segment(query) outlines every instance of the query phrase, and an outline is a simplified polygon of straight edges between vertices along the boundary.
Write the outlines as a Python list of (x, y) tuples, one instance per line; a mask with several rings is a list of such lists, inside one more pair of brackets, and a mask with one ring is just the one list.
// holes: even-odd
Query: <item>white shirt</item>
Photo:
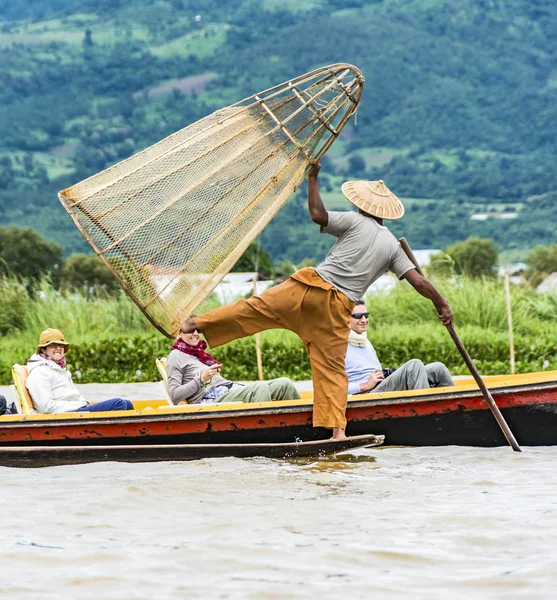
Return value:
[(345, 360), (345, 369), (348, 375), (349, 382), (348, 391), (349, 395), (360, 393), (360, 384), (365, 383), (373, 370), (382, 368), (376, 352), (369, 340), (366, 340), (366, 344), (362, 347), (355, 346), (349, 343)]

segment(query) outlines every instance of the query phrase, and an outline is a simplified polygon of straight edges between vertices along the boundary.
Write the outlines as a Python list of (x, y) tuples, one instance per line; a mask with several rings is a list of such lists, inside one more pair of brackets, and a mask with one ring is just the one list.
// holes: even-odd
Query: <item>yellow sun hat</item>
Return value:
[(382, 179), (378, 181), (349, 181), (344, 183), (341, 188), (344, 195), (350, 202), (363, 211), (373, 216), (383, 219), (393, 220), (401, 218), (404, 214), (404, 207), (398, 197), (391, 192), (384, 183)]
[(36, 348), (36, 353), (39, 354), (41, 350), (47, 346), (52, 343), (60, 344), (64, 346), (66, 351), (70, 348), (70, 344), (65, 341), (64, 336), (61, 331), (56, 329), (48, 328), (41, 333), (40, 336), (39, 344)]

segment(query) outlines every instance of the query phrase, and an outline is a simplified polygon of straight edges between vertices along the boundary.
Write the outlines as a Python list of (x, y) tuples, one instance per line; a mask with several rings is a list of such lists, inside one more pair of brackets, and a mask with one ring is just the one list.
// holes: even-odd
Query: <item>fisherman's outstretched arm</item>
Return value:
[(408, 281), (413, 286), (416, 291), (426, 298), (432, 301), (437, 311), (439, 317), (443, 325), (453, 325), (454, 314), (448, 302), (431, 282), (421, 275), (413, 268), (405, 273), (402, 277)]
[(318, 177), (321, 166), (318, 162), (311, 169), (308, 174), (308, 208), (312, 221), (324, 227), (328, 225), (328, 215), (320, 195)]

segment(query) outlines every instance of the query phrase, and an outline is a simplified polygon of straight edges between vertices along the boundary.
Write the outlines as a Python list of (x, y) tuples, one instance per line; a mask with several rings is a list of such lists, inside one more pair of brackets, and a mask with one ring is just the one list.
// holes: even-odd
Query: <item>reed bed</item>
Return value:
[[(3, 300), (0, 309), (0, 383), (9, 383), (9, 368), (15, 362), (24, 362), (32, 352), (41, 331), (48, 327), (60, 328), (73, 346), (69, 358), (71, 366), (83, 373), (83, 382), (104, 381), (145, 381), (158, 379), (153, 358), (169, 353), (171, 342), (153, 328), (124, 292), (111, 296), (89, 290), (70, 293), (56, 290), (46, 278), (32, 288), (28, 282), (6, 277), (0, 280), (0, 290)], [(447, 332), (438, 320), (431, 302), (422, 298), (407, 283), (401, 283), (389, 292), (369, 296), (367, 303), (370, 314), (369, 336), (385, 366), (396, 367), (413, 357), (427, 362), (439, 360), (446, 363), (454, 374), (466, 374), (467, 370)], [(508, 333), (503, 282), (462, 278), (454, 281), (439, 280), (435, 283), (449, 300), (456, 316), (456, 328), (481, 372), (488, 374), (509, 372)], [(557, 368), (557, 296), (549, 294), (540, 296), (527, 288), (511, 286), (517, 368), (518, 372)], [(306, 379), (311, 375), (306, 353), (299, 338), (288, 330), (274, 330), (261, 333), (265, 377), (286, 375), (296, 379)], [(254, 339), (248, 338), (214, 350), (214, 355), (228, 366), (227, 376), (237, 380), (257, 378)], [(198, 309), (200, 314), (220, 305), (213, 295)]]

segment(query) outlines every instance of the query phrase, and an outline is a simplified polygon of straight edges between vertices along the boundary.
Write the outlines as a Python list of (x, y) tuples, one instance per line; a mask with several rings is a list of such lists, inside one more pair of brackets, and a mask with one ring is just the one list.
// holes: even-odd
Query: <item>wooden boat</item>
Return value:
[[(0, 417), (0, 446), (54, 446), (182, 444), (241, 444), (282, 443), (323, 439), (329, 436), (325, 430), (312, 428), (312, 394), (302, 394), (302, 399), (267, 403), (169, 406), (167, 400), (133, 402), (137, 410), (107, 413), (76, 413), (56, 415), (15, 415)], [(386, 445), (466, 445), (489, 446), (506, 445), (506, 441), (476, 385), (472, 380), (458, 381), (455, 387), (412, 391), (369, 394), (348, 397), (348, 435), (384, 434)], [(485, 381), (520, 445), (557, 445), (557, 371), (547, 372), (487, 377)]]
[(337, 440), (330, 439), (319, 441), (258, 444), (165, 444), (118, 445), (54, 446), (34, 446), (0, 447), (0, 465), (14, 467), (42, 467), (108, 461), (133, 462), (177, 461), (187, 461), (205, 458), (230, 457), (248, 458), (253, 457), (264, 457), (286, 459), (302, 457), (318, 457), (360, 447), (371, 447), (381, 445), (385, 436), (363, 435)]

